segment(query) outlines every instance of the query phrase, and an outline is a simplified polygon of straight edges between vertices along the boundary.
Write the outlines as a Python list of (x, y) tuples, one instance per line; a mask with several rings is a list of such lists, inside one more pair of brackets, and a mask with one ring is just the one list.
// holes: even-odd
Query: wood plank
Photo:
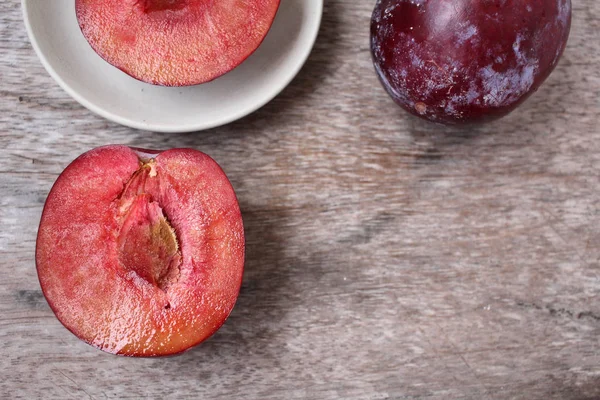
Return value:
[[(398, 109), (376, 81), (368, 47), (368, 27), (373, 1), (327, 0), (320, 37), (306, 66), (283, 93), (256, 113), (229, 125), (199, 133), (165, 134), (137, 131), (104, 120), (75, 103), (45, 72), (27, 40), (18, 0), (6, 0), (0, 3), (0, 229), (0, 340), (2, 344), (0, 391), (1, 398), (127, 399), (156, 398), (341, 399), (600, 399), (600, 3), (593, 0), (576, 0), (570, 42), (561, 63), (543, 87), (519, 109), (502, 120), (477, 128), (446, 128), (421, 122)], [(59, 324), (41, 294), (35, 270), (35, 239), (43, 202), (55, 178), (70, 161), (88, 149), (113, 142), (151, 148), (194, 147), (211, 155), (223, 166), (238, 193), (247, 233), (247, 267), (239, 303), (223, 328), (206, 343), (176, 358), (134, 360), (107, 355), (82, 343)]]

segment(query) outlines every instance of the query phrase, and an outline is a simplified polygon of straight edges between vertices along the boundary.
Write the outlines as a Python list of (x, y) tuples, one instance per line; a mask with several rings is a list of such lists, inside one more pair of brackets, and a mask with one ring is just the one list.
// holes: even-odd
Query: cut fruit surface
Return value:
[(79, 338), (107, 352), (133, 356), (155, 356), (179, 353), (205, 340), (222, 325), (234, 306), (241, 284), (244, 260), (244, 235), (241, 214), (233, 188), (219, 166), (205, 154), (191, 149), (175, 149), (162, 152), (152, 152), (121, 146), (106, 146), (89, 151), (72, 162), (59, 177), (47, 198), (39, 228), (36, 251), (37, 270), (44, 295), (59, 320)]
[(210, 81), (230, 71), (240, 64), (257, 49), (270, 29), (281, 0), (75, 0), (77, 19), (84, 35), (94, 50), (106, 61), (137, 79), (154, 84), (169, 86), (188, 86)]

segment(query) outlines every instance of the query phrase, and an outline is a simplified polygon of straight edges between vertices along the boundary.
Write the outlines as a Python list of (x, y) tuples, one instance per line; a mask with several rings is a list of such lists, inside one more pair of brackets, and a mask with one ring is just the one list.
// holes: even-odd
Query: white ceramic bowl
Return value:
[(211, 82), (201, 85), (179, 88), (154, 86), (136, 80), (101, 59), (92, 49), (82, 34), (76, 20), (74, 0), (22, 0), (25, 24), (33, 47), (50, 75), (77, 101), (92, 111), (108, 119), (133, 128), (163, 132), (185, 132), (202, 130), (226, 124), (249, 114), (273, 99), (297, 74), (308, 57), (318, 34), (323, 8), (323, 0), (282, 0), (277, 16), (269, 33), (257, 51), (233, 71)]

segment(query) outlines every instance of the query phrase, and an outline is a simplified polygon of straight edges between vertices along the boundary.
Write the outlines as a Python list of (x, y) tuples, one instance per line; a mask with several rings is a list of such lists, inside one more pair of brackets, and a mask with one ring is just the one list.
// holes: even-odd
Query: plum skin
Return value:
[(507, 115), (536, 91), (556, 66), (566, 46), (571, 25), (571, 0), (378, 0), (372, 13), (370, 46), (375, 69), (384, 88), (396, 103), (412, 114), (430, 121), (447, 124), (460, 124), (490, 121)]

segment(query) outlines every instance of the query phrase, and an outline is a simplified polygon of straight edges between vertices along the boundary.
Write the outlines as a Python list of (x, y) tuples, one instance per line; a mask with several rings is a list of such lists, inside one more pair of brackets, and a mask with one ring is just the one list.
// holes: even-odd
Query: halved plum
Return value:
[(77, 18), (81, 29), (93, 49), (105, 60), (138, 80), (165, 86), (188, 86), (210, 81), (234, 69), (257, 49), (270, 29), (281, 0), (75, 0)]
[(233, 309), (241, 285), (245, 250), (242, 217), (233, 188), (221, 168), (207, 155), (192, 149), (176, 149), (158, 152), (113, 145), (97, 148), (83, 154), (69, 165), (58, 178), (46, 200), (38, 233), (36, 253), (37, 270), (43, 292), (49, 304), (62, 324), (82, 340), (106, 352), (131, 356), (155, 356), (179, 353), (201, 342), (218, 330)]

